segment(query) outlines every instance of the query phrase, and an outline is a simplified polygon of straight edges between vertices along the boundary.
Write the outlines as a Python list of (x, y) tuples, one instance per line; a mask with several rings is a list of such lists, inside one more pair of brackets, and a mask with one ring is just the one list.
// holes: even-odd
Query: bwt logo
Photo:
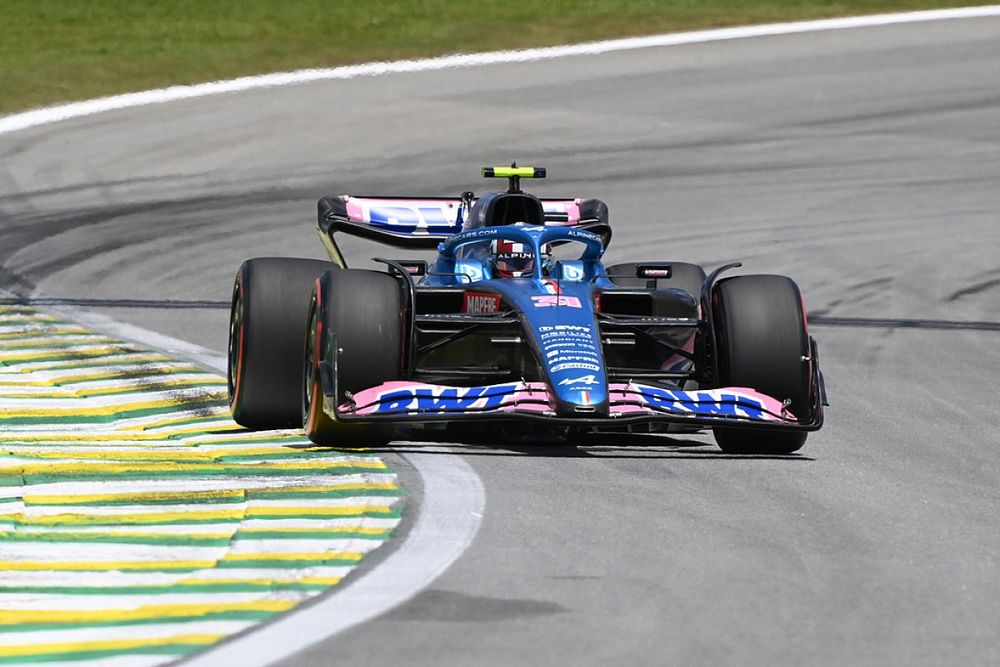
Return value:
[(643, 385), (639, 388), (641, 395), (650, 406), (671, 412), (681, 412), (704, 416), (721, 416), (744, 417), (756, 420), (767, 420), (768, 416), (762, 403), (745, 396), (728, 393), (672, 391)]
[(377, 226), (391, 227), (396, 231), (409, 233), (421, 229), (433, 234), (448, 234), (460, 231), (461, 223), (456, 219), (450, 219), (444, 207), (421, 207), (397, 205), (395, 206), (371, 206), (368, 212), (370, 223)]
[(383, 414), (387, 413), (438, 412), (454, 412), (474, 409), (486, 411), (498, 408), (506, 397), (515, 392), (519, 384), (513, 384), (473, 387), (413, 387), (383, 393), (378, 396), (378, 408), (373, 412)]

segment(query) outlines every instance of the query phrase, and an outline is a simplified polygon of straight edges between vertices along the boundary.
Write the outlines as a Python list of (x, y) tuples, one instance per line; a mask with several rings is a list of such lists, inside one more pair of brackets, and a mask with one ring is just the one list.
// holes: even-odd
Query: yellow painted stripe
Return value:
[(367, 505), (348, 506), (306, 507), (299, 506), (279, 507), (246, 507), (245, 517), (250, 518), (262, 516), (273, 516), (302, 517), (330, 515), (342, 515), (347, 516), (360, 514), (366, 512), (386, 513), (392, 511), (390, 506), (385, 504), (365, 504)]
[(194, 578), (180, 580), (170, 586), (203, 586), (207, 584), (223, 586), (233, 584), (248, 584), (274, 587), (299, 584), (320, 585), (327, 585), (331, 586), (340, 584), (342, 577), (294, 577), (292, 578), (222, 578), (200, 579)]
[[(75, 351), (72, 342), (79, 346), (90, 346), (94, 345), (117, 346), (121, 344), (118, 340), (107, 336), (92, 334), (80, 334), (86, 336), (86, 340), (77, 339), (72, 341), (61, 340), (59, 336), (50, 336), (43, 332), (38, 332), (35, 336), (9, 340), (4, 343), (4, 348), (11, 351), (22, 349), (36, 349), (45, 347), (49, 354), (62, 352)], [(47, 347), (47, 344), (65, 343), (61, 346)]]
[[(99, 372), (83, 372), (63, 375), (43, 380), (22, 380), (18, 378), (10, 378), (12, 384), (23, 386), (55, 386), (69, 384), (99, 381), (122, 377), (122, 367), (115, 370), (107, 370)], [(138, 377), (148, 378), (167, 377), (174, 373), (192, 373), (203, 372), (196, 364), (186, 364), (176, 363), (168, 365), (160, 365), (160, 368), (142, 369), (141, 362), (136, 364), (139, 368), (129, 369)], [(210, 373), (205, 373), (207, 378), (216, 379)], [(0, 381), (0, 385), (7, 384), (6, 380)], [(225, 380), (218, 378), (220, 382)]]
[[(135, 346), (131, 346), (126, 344), (111, 346), (101, 346), (90, 349), (73, 349), (74, 361), (78, 362), (81, 358), (88, 357), (112, 357), (114, 354), (136, 350)], [(61, 350), (53, 349), (48, 349), (25, 353), (16, 353), (10, 354), (0, 353), (0, 362), (6, 362), (29, 361), (53, 356), (59, 354)]]
[[(289, 461), (268, 461), (250, 464), (204, 462), (200, 463), (146, 462), (134, 462), (127, 464), (86, 462), (82, 463), (26, 464), (0, 465), (0, 474), (19, 474), (26, 475), (51, 474), (78, 474), (103, 473), (107, 474), (199, 472), (224, 471), (241, 468), (245, 468), (248, 473), (257, 471), (299, 469), (320, 470), (345, 467), (371, 469), (384, 469), (387, 465), (380, 460), (333, 460), (319, 461), (294, 459)], [(233, 470), (234, 476), (238, 476), (239, 470)]]
[(399, 487), (395, 483), (389, 482), (382, 483), (378, 482), (361, 482), (335, 485), (311, 486), (279, 487), (274, 488), (256, 489), (252, 492), (256, 494), (278, 494), (290, 492), (315, 493), (356, 490), (397, 490)]
[(192, 634), (188, 635), (178, 635), (161, 638), (152, 638), (88, 642), (56, 643), (0, 647), (0, 658), (37, 658), (41, 656), (57, 656), (69, 654), (80, 654), (125, 651), (133, 649), (141, 655), (142, 649), (163, 646), (206, 646), (217, 642), (226, 636), (219, 634)]
[(257, 533), (308, 533), (320, 536), (328, 535), (332, 536), (347, 532), (372, 535), (383, 535), (389, 528), (375, 527), (364, 527), (354, 524), (348, 524), (343, 526), (333, 528), (321, 527), (314, 528), (296, 527), (277, 527), (273, 528), (265, 527), (238, 527), (237, 532), (237, 538), (243, 538), (250, 537)]
[(316, 448), (292, 448), (285, 446), (262, 447), (242, 449), (212, 449), (208, 444), (198, 447), (178, 443), (173, 448), (166, 444), (161, 452), (145, 446), (139, 446), (129, 451), (109, 451), (98, 448), (63, 447), (56, 451), (41, 451), (31, 448), (0, 447), (0, 454), (14, 454), (25, 458), (62, 460), (67, 459), (92, 459), (104, 461), (129, 461), (137, 459), (150, 460), (165, 460), (183, 462), (199, 461), (212, 462), (224, 457), (269, 456), (307, 452), (316, 453)]
[[(65, 416), (112, 416), (123, 412), (136, 411), (166, 407), (178, 407), (183, 409), (190, 404), (192, 396), (186, 395), (150, 401), (137, 401), (116, 403), (111, 405), (88, 407), (55, 407), (32, 409), (21, 409), (5, 408), (4, 415), (8, 418), (49, 417), (55, 420)], [(207, 390), (198, 398), (206, 400), (222, 400), (223, 394), (217, 391)], [(189, 419), (190, 415), (182, 418)]]
[(263, 560), (270, 561), (292, 561), (307, 560), (311, 561), (336, 560), (361, 560), (365, 554), (349, 552), (308, 552), (292, 553), (279, 552), (275, 553), (227, 553), (221, 560), (229, 562), (259, 561)]
[[(101, 571), (124, 570), (169, 570), (173, 569), (184, 570), (214, 568), (217, 561), (209, 560), (197, 561), (171, 560), (169, 561), (74, 561), (56, 562), (34, 561), (0, 561), (0, 571)], [(0, 618), (3, 618), (4, 611), (0, 610)]]
[[(172, 373), (156, 374), (143, 374), (138, 370), (135, 377), (127, 378), (116, 378), (124, 381), (117, 384), (101, 387), (86, 386), (87, 381), (59, 379), (54, 381), (29, 383), (5, 383), (0, 380), (0, 388), (12, 391), (26, 387), (45, 387), (50, 391), (25, 392), (26, 396), (40, 399), (74, 397), (86, 398), (114, 393), (126, 393), (131, 390), (138, 394), (167, 389), (174, 386), (183, 387), (194, 385), (226, 385), (226, 380), (206, 374), (187, 378), (176, 378)], [(84, 386), (73, 388), (67, 385), (84, 384)], [(13, 397), (10, 393), (4, 396)], [(99, 382), (100, 378), (92, 381)], [(193, 372), (184, 374), (197, 374)]]
[(209, 645), (217, 642), (225, 636), (220, 634), (191, 634), (187, 635), (178, 635), (160, 638), (150, 638), (123, 640), (114, 640), (62, 643), (52, 643), (6, 646), (0, 646), (0, 658), (32, 657), (53, 654), (80, 653), (108, 651), (120, 651), (158, 646), (185, 645)]
[(101, 525), (113, 520), (119, 523), (133, 525), (147, 525), (186, 521), (228, 521), (257, 518), (267, 516), (297, 517), (306, 518), (318, 516), (347, 517), (360, 515), (367, 512), (388, 513), (392, 511), (388, 505), (361, 505), (357, 506), (314, 507), (248, 507), (240, 509), (207, 511), (201, 510), (179, 512), (99, 515), (66, 513), (62, 514), (37, 516), (20, 513), (0, 514), (0, 521), (14, 522), (27, 526), (76, 526)]
[(138, 503), (147, 503), (153, 501), (174, 501), (217, 499), (231, 499), (235, 501), (242, 501), (245, 497), (244, 491), (240, 489), (224, 490), (193, 491), (185, 492), (138, 492), (124, 493), (59, 495), (27, 494), (22, 495), (23, 501), (28, 504), (65, 505), (112, 502), (123, 502), (134, 501)]
[(30, 336), (34, 337), (43, 334), (47, 335), (51, 334), (53, 337), (79, 335), (87, 335), (95, 332), (79, 326), (74, 326), (54, 327), (50, 325), (38, 324), (40, 325), (25, 325), (23, 330), (0, 333), (0, 340), (11, 340)]
[(277, 612), (285, 611), (297, 603), (293, 600), (261, 600), (251, 602), (210, 604), (146, 605), (134, 609), (88, 610), (20, 610), (14, 611), (0, 610), (0, 625), (11, 625), (25, 623), (48, 623), (73, 622), (84, 623), (130, 621), (155, 618), (166, 620), (173, 618), (232, 611), (254, 611)]
[(117, 570), (137, 571), (180, 570), (194, 570), (215, 568), (218, 562), (279, 561), (297, 561), (301, 560), (316, 561), (339, 560), (360, 561), (365, 554), (353, 552), (288, 553), (227, 553), (219, 560), (161, 560), (137, 561), (0, 561), (0, 571), (98, 571), (107, 572)]
[(10, 399), (61, 399), (72, 398), (83, 399), (101, 396), (119, 394), (125, 395), (131, 391), (137, 394), (150, 391), (165, 391), (176, 388), (185, 388), (197, 386), (211, 387), (217, 385), (226, 385), (226, 380), (207, 378), (194, 378), (182, 380), (159, 381), (151, 378), (146, 384), (138, 383), (116, 386), (90, 389), (86, 388), (73, 389), (58, 387), (45, 392), (30, 392), (0, 389), (0, 397)]
[[(139, 427), (146, 431), (152, 431), (151, 435), (155, 438), (164, 439), (181, 435), (203, 433), (206, 428), (204, 423), (198, 423), (186, 424), (170, 428), (171, 425), (188, 421), (193, 418), (191, 414), (181, 414), (167, 418), (163, 418), (153, 421), (146, 421)], [(202, 411), (199, 416), (206, 418), (212, 418), (221, 420), (230, 418), (228, 406), (220, 405)], [(243, 430), (242, 426), (230, 421), (211, 425), (212, 431), (224, 431)]]
[[(112, 502), (124, 502), (133, 501), (140, 503), (171, 501), (184, 501), (214, 499), (230, 499), (241, 502), (247, 494), (244, 489), (224, 489), (220, 490), (169, 492), (160, 491), (93, 494), (53, 495), (49, 494), (22, 494), (22, 500), (28, 504), (65, 505)], [(358, 483), (350, 484), (325, 486), (268, 488), (249, 490), (255, 494), (277, 494), (293, 492), (308, 493), (362, 490), (394, 490), (399, 488), (393, 483)]]
[[(67, 359), (33, 363), (29, 365), (8, 369), (7, 371), (30, 373), (36, 371), (72, 368), (85, 368), (89, 365), (98, 365), (125, 361), (128, 365), (148, 362), (163, 363), (174, 361), (163, 354), (127, 351), (110, 357), (105, 360), (99, 359)], [(94, 364), (95, 360), (101, 363)]]

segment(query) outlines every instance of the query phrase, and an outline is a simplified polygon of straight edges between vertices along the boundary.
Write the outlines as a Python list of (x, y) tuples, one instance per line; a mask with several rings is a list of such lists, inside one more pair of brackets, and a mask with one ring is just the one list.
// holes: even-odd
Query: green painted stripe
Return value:
[(206, 649), (209, 645), (205, 644), (192, 644), (172, 643), (135, 647), (129, 647), (118, 649), (104, 649), (87, 651), (60, 652), (39, 654), (30, 656), (13, 656), (1, 658), (4, 664), (35, 664), (59, 661), (77, 661), (103, 659), (126, 655), (164, 655), (185, 656), (197, 651)]
[[(329, 458), (332, 453), (330, 449), (302, 448), (289, 448), (284, 452), (279, 452), (264, 454), (221, 454), (215, 458), (221, 463), (237, 463), (265, 459), (278, 461), (298, 458), (299, 459), (308, 460)], [(353, 454), (338, 454), (339, 455), (349, 455), (353, 456)]]
[(110, 515), (105, 516), (71, 515), (71, 519), (60, 521), (50, 516), (44, 517), (45, 521), (26, 521), (15, 519), (11, 522), (15, 528), (28, 526), (35, 527), (51, 526), (56, 527), (82, 526), (91, 527), (138, 526), (161, 526), (174, 525), (178, 526), (197, 525), (227, 524), (247, 520), (319, 520), (369, 518), (400, 518), (402, 513), (396, 509), (384, 512), (368, 511), (352, 513), (335, 513), (292, 515), (256, 515), (252, 517), (203, 519), (186, 519), (166, 521), (144, 521), (137, 517), (126, 519), (120, 516)]
[(131, 358), (97, 358), (82, 360), (69, 360), (50, 362), (40, 362), (40, 367), (34, 370), (42, 371), (68, 368), (77, 369), (84, 369), (98, 367), (139, 366), (145, 364), (179, 363), (174, 360), (161, 354), (147, 351), (127, 352)]
[[(176, 471), (115, 471), (114, 476), (116, 480), (126, 479), (131, 480), (200, 478), (211, 477), (233, 477), (240, 478), (273, 477), (363, 474), (377, 471), (383, 475), (383, 469), (375, 469), (366, 467), (340, 466), (332, 465), (328, 468), (318, 468), (314, 467), (304, 468), (291, 467), (279, 469), (256, 470), (249, 466), (227, 466), (223, 468)], [(0, 483), (11, 486), (20, 486), (22, 480), (28, 485), (75, 481), (90, 481), (96, 479), (107, 479), (108, 472), (96, 471), (92, 473), (37, 473), (28, 475), (0, 477)], [(385, 473), (391, 473), (390, 469), (384, 469)]]
[(211, 546), (228, 547), (233, 539), (200, 535), (196, 533), (153, 535), (115, 535), (104, 533), (71, 532), (9, 531), (0, 534), (0, 539), (9, 542), (48, 543), (95, 543), (140, 544), (170, 546)]
[(56, 353), (51, 355), (35, 356), (25, 359), (0, 360), (0, 366), (13, 367), (33, 363), (92, 360), (102, 358), (112, 357), (118, 354), (136, 353), (140, 351), (136, 348), (132, 347), (105, 345), (106, 350), (80, 351), (61, 353)]
[[(357, 489), (322, 492), (304, 492), (244, 494), (244, 498), (232, 497), (206, 497), (133, 499), (128, 500), (71, 502), (39, 502), (28, 499), (23, 502), (28, 507), (50, 507), (54, 506), (81, 507), (151, 506), (170, 505), (202, 505), (235, 504), (251, 500), (268, 499), (296, 500), (305, 499), (338, 499), (356, 497), (400, 497), (404, 494), (401, 490), (381, 489)], [(0, 499), (0, 502), (16, 502), (19, 498)]]
[(110, 424), (116, 421), (161, 415), (181, 411), (194, 410), (221, 407), (218, 395), (201, 397), (187, 397), (179, 398), (170, 404), (151, 408), (112, 410), (107, 414), (85, 415), (68, 413), (61, 415), (51, 414), (47, 415), (4, 417), (5, 423), (12, 425), (54, 425), (77, 424)]
[[(20, 343), (17, 339), (4, 339), (4, 348), (12, 350), (25, 349), (40, 349), (65, 350), (87, 345), (95, 345), (112, 346), (122, 344), (118, 340), (105, 336), (90, 334), (75, 334), (76, 340), (68, 341), (59, 339), (63, 334), (47, 335), (42, 330), (31, 336), (25, 336)], [(79, 340), (85, 336), (87, 340)], [(40, 341), (46, 339), (45, 344)]]
[(406, 493), (400, 488), (394, 489), (353, 489), (306, 492), (296, 491), (292, 489), (286, 491), (282, 490), (250, 491), (244, 494), (251, 500), (266, 499), (324, 499), (358, 497), (401, 497)]
[(316, 584), (297, 582), (290, 582), (277, 584), (248, 582), (224, 582), (214, 583), (206, 581), (197, 583), (163, 585), (111, 586), (0, 586), (0, 605), (4, 594), (73, 595), (150, 595), (188, 593), (223, 593), (305, 591), (325, 590), (332, 585), (321, 583)]
[(245, 610), (212, 612), (187, 616), (175, 616), (108, 621), (81, 622), (77, 620), (68, 620), (64, 622), (30, 623), (25, 623), (5, 625), (0, 624), (0, 633), (7, 632), (19, 632), (53, 630), (64, 630), (68, 628), (83, 628), (145, 625), (165, 623), (180, 623), (192, 621), (235, 620), (250, 620), (261, 621), (269, 619), (282, 612)]
[[(257, 530), (249, 531), (245, 529), (238, 529), (231, 542), (254, 540), (273, 539), (300, 539), (317, 540), (352, 539), (382, 541), (390, 538), (394, 532), (391, 528), (375, 533), (364, 533), (348, 530), (341, 532), (330, 532), (318, 533), (306, 530), (298, 531), (277, 531)], [(337, 529), (323, 529), (330, 531), (337, 531)]]
[[(217, 379), (206, 379), (202, 381), (195, 381), (180, 383), (172, 382), (168, 380), (158, 380), (152, 381), (145, 378), (132, 376), (127, 379), (134, 380), (136, 384), (113, 389), (106, 389), (96, 388), (92, 390), (82, 388), (71, 390), (73, 395), (67, 396), (63, 394), (50, 398), (77, 398), (81, 399), (110, 397), (130, 395), (141, 396), (149, 392), (161, 392), (175, 390), (192, 390), (204, 387), (206, 391), (213, 391), (218, 387), (226, 385), (226, 381)], [(29, 398), (25, 397), (18, 400), (35, 400), (40, 397), (35, 396)]]
[(347, 558), (331, 558), (329, 559), (310, 559), (280, 560), (268, 559), (231, 561), (221, 560), (216, 563), (216, 569), (264, 568), (269, 569), (288, 569), (293, 570), (319, 566), (356, 566), (362, 558), (355, 559)]

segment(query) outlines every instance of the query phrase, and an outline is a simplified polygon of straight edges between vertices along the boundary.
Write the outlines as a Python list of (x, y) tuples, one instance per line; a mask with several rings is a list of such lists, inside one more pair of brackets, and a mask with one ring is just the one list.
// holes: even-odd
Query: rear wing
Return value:
[[(335, 233), (344, 233), (400, 248), (415, 249), (436, 249), (438, 244), (461, 231), (475, 199), (341, 195), (322, 197), (318, 203), (318, 221), (319, 233), (333, 262), (346, 267), (346, 262), (334, 238)], [(604, 239), (606, 245), (611, 236), (606, 203), (596, 199), (564, 198), (541, 199), (546, 225), (572, 226), (597, 233)]]

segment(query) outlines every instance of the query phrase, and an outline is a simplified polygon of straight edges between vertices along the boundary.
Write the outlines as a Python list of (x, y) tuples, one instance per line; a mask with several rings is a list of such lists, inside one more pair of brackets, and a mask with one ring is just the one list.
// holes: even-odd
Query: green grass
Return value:
[(54, 103), (176, 84), (192, 83), (265, 72), (432, 55), (579, 42), (614, 37), (745, 24), (976, 4), (943, 0), (845, 0), (838, 2), (783, 0), (383, 0), (0, 0), (0, 114)]

